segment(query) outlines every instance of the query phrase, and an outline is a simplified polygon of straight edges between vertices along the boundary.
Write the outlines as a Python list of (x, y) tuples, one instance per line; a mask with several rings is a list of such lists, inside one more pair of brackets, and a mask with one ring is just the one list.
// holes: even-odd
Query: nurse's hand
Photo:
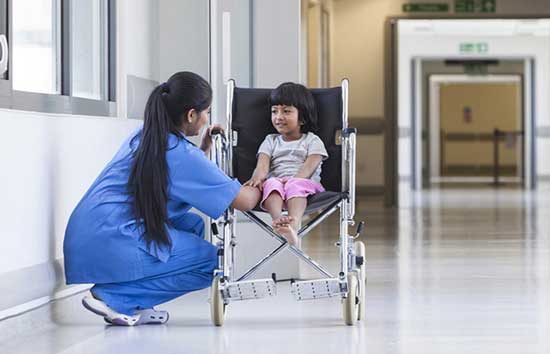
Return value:
[(223, 129), (220, 125), (216, 124), (216, 125), (209, 126), (205, 131), (201, 142), (200, 149), (206, 153), (208, 153), (212, 145), (212, 141), (211, 136), (212, 132), (220, 132), (224, 135), (224, 131)]

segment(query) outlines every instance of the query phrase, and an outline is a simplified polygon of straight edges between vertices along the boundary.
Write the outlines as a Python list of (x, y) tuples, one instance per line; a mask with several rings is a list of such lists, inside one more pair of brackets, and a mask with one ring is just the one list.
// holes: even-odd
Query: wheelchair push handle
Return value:
[(214, 126), (210, 131), (210, 136), (221, 135), (223, 136), (224, 132), (222, 128), (220, 127)]
[(210, 137), (214, 143), (217, 149), (224, 147), (225, 147), (226, 142), (226, 138), (225, 133), (223, 128), (219, 126), (213, 126), (209, 129), (208, 133)]

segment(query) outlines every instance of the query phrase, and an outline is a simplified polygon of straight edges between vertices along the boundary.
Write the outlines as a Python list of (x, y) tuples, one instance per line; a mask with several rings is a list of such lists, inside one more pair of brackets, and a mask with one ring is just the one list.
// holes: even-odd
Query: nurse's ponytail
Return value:
[(183, 120), (191, 109), (199, 112), (209, 107), (212, 99), (212, 91), (210, 85), (200, 76), (190, 72), (180, 72), (175, 74), (166, 82), (156, 87), (150, 95), (145, 108), (143, 130), (133, 139), (132, 144), (139, 143), (134, 153), (134, 159), (128, 182), (128, 192), (133, 198), (133, 213), (135, 218), (143, 222), (143, 232), (142, 237), (146, 240), (148, 247), (153, 242), (158, 246), (171, 246), (172, 243), (166, 229), (168, 222), (167, 210), (169, 175), (168, 165), (166, 159), (166, 154), (169, 134), (182, 138), (181, 126)]

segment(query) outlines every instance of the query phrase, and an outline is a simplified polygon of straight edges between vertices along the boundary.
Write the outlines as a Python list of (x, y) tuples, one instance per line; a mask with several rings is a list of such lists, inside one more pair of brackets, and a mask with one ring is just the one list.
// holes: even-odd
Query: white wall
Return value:
[(211, 7), (211, 67), (211, 82), (214, 93), (212, 112), (212, 119), (213, 123), (225, 124), (227, 115), (226, 98), (227, 83), (228, 79), (233, 79), (238, 87), (250, 87), (252, 78), (251, 62), (252, 50), (251, 39), (253, 35), (252, 30), (252, 19), (251, 0), (211, 0)]
[[(99, 118), (83, 116), (55, 115), (7, 110), (0, 110), (0, 121), (4, 128), (0, 130), (0, 160), (5, 168), (0, 185), (0, 193), (4, 202), (0, 204), (0, 208), (3, 255), (0, 259), (0, 273), (8, 272), (21, 268), (28, 267), (62, 257), (62, 242), (67, 220), (74, 207), (105, 165), (112, 157), (124, 138), (139, 125), (140, 121), (112, 118)], [(49, 247), (53, 240), (55, 247)]]
[(297, 0), (254, 0), (253, 5), (253, 87), (274, 87), (285, 81), (292, 81), (297, 82), (301, 79), (300, 70), (300, 46), (301, 42), (300, 31), (301, 3)]
[(209, 0), (163, 0), (159, 2), (159, 27), (160, 81), (164, 82), (173, 74), (180, 71), (193, 71), (208, 80), (210, 68), (209, 57)]
[[(117, 104), (118, 116), (127, 118), (127, 104), (129, 91), (127, 85), (129, 75), (147, 81), (159, 82), (160, 76), (159, 11), (159, 0), (117, 0)], [(143, 96), (134, 99), (138, 101), (143, 100)]]
[[(158, 30), (159, 42), (159, 82), (166, 82), (175, 72), (186, 71), (191, 71), (201, 76), (207, 80), (211, 80), (210, 69), (210, 6), (208, 0), (161, 0), (159, 4)], [(193, 143), (198, 143), (200, 139), (192, 138)]]

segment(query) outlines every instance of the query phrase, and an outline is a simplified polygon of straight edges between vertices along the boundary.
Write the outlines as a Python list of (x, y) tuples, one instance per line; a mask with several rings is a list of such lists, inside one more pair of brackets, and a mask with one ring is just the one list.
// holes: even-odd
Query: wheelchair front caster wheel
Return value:
[(358, 319), (359, 301), (359, 291), (358, 276), (355, 272), (350, 272), (347, 277), (348, 289), (348, 296), (342, 300), (343, 314), (344, 320), (346, 324), (351, 326), (355, 324)]
[(366, 258), (366, 247), (364, 243), (358, 240), (355, 244), (355, 256), (361, 260), (361, 264), (357, 264), (359, 275), (359, 299), (358, 316), (358, 320), (362, 320), (364, 318), (366, 309), (366, 266), (365, 262)]
[(210, 309), (211, 311), (211, 317), (212, 321), (215, 326), (222, 326), (224, 321), (225, 311), (226, 306), (220, 289), (220, 284), (221, 276), (215, 276), (212, 282), (211, 291)]

